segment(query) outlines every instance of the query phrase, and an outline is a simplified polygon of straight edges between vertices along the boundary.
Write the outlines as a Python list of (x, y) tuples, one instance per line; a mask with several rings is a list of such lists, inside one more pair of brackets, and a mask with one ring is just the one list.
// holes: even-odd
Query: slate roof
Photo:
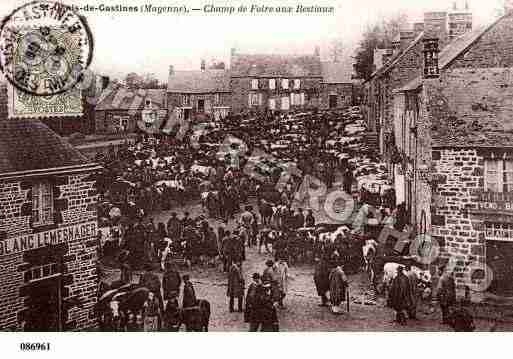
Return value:
[(231, 63), (231, 77), (321, 77), (322, 75), (320, 57), (312, 55), (280, 55), (274, 54), (270, 55), (264, 54), (237, 54), (232, 56)]
[(321, 62), (322, 75), (324, 83), (330, 83), (334, 84), (339, 83), (353, 83), (351, 76), (352, 72), (352, 64), (345, 62)]
[(169, 75), (168, 82), (167, 92), (184, 93), (201, 93), (224, 92), (230, 92), (230, 72), (226, 70), (216, 70), (208, 69), (203, 71), (199, 70), (183, 71), (175, 71), (174, 73)]
[[(482, 36), (492, 27), (496, 24), (500, 19), (487, 26), (481, 26), (463, 35), (452, 40), (439, 54), (439, 66), (440, 70), (447, 68), (457, 57), (467, 49)], [(417, 89), (418, 87), (422, 85), (422, 75), (420, 75), (396, 91), (408, 91)]]
[(5, 84), (0, 86), (0, 102), (4, 108), (0, 109), (0, 175), (11, 173), (40, 170), (53, 169), (72, 166), (82, 166), (89, 165), (92, 163), (87, 158), (70, 144), (37, 119), (8, 119), (6, 106), (7, 102), (6, 98), (7, 94)]
[[(106, 95), (100, 97), (99, 102), (96, 107), (96, 110), (141, 110), (144, 108), (146, 99), (151, 99), (152, 103), (162, 109), (165, 108), (166, 92), (164, 89), (149, 89), (131, 90), (123, 86), (114, 85), (114, 87), (108, 88), (102, 93)], [(139, 96), (142, 100), (134, 100), (135, 96)]]
[(420, 32), (415, 39), (402, 51), (398, 52), (385, 64), (380, 68), (374, 71), (369, 78), (364, 82), (368, 82), (375, 77), (386, 73), (394, 67), (409, 51), (421, 41), (424, 35), (424, 32)]

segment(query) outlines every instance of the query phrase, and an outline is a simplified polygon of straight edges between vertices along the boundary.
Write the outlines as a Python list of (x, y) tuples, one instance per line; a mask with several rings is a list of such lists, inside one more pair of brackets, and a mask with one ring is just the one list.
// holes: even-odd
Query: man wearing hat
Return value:
[(244, 279), (241, 270), (240, 266), (240, 262), (233, 262), (228, 275), (227, 295), (229, 298), (229, 311), (232, 312), (234, 311), (234, 303), (236, 297), (238, 301), (238, 311), (242, 313), (244, 290)]
[(261, 332), (274, 332), (279, 331), (279, 324), (276, 306), (277, 308), (278, 304), (274, 298), (271, 282), (266, 277), (262, 277), (263, 279), (263, 289), (261, 294), (258, 298), (258, 309), (257, 313), (261, 324)]
[(195, 292), (193, 285), (190, 281), (190, 278), (188, 274), (184, 274), (182, 278), (184, 283), (183, 294), (183, 303), (182, 308), (184, 309), (196, 306), (197, 302), (197, 300)]
[(410, 285), (408, 278), (404, 273), (404, 267), (400, 265), (397, 269), (397, 276), (393, 279), (389, 293), (388, 300), (388, 305), (396, 311), (396, 322), (402, 325), (406, 325), (406, 316), (405, 312), (411, 309), (412, 303), (412, 295)]
[(259, 307), (259, 298), (262, 294), (263, 288), (261, 281), (261, 277), (259, 273), (253, 273), (252, 277), (253, 281), (249, 286), (247, 290), (246, 299), (246, 304), (244, 318), (245, 322), (250, 324), (249, 331), (252, 332), (256, 332), (261, 325), (260, 316), (258, 311)]

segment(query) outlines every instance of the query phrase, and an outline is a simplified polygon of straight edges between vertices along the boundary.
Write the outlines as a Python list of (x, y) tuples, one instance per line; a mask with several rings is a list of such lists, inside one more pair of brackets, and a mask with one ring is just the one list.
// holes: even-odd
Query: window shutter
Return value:
[(252, 96), (251, 92), (249, 95), (248, 93), (248, 105), (250, 108), (252, 104), (251, 102)]

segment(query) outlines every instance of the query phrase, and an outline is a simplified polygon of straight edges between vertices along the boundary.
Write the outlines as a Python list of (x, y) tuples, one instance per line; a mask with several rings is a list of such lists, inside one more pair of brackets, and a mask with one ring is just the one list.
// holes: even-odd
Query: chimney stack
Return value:
[(442, 48), (446, 44), (448, 39), (447, 22), (447, 12), (424, 12), (424, 28), (425, 38), (435, 38), (439, 39), (439, 47)]
[(400, 30), (399, 36), (400, 38), (400, 46), (401, 50), (403, 50), (407, 48), (410, 43), (414, 40), (415, 36), (415, 34), (413, 30)]
[(449, 21), (448, 20), (449, 26), (449, 39), (451, 40), (464, 34), (468, 32), (472, 31), (472, 27), (473, 23), (472, 14), (468, 9), (468, 3), (465, 3), (465, 10), (459, 10), (456, 8), (448, 15)]
[(205, 71), (206, 67), (206, 63), (204, 59), (203, 60), (202, 58), (200, 67), (201, 71)]
[(424, 50), (423, 48), (424, 62), (423, 68), (424, 70), (423, 74), (424, 79), (431, 79), (440, 77), (439, 66), (439, 38), (424, 38), (423, 41)]
[(169, 75), (174, 75), (174, 67), (175, 66), (171, 65), (169, 67)]
[(416, 22), (418, 23), (414, 23), (413, 28), (414, 35), (415, 37), (419, 35), (420, 33), (424, 31), (424, 23), (422, 22)]

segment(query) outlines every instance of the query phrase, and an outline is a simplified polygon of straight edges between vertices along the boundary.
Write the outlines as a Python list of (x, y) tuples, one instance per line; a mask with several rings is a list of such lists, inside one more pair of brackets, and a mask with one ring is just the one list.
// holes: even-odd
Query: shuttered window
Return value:
[(33, 185), (32, 190), (32, 214), (33, 224), (37, 225), (52, 224), (53, 222), (53, 200), (52, 187), (49, 183), (41, 182)]

